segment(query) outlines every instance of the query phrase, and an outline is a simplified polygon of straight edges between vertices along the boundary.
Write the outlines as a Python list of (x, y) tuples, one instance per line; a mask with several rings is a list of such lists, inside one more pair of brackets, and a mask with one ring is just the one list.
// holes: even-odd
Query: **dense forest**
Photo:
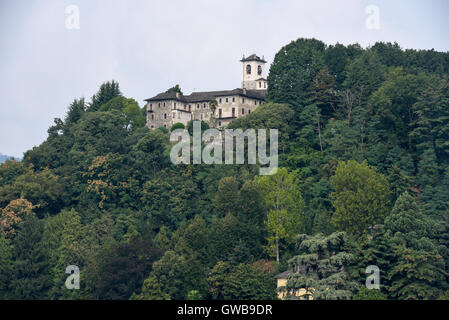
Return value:
[[(365, 49), (358, 45), (327, 45), (315, 39), (298, 39), (282, 48), (276, 55), (269, 72), (267, 100), (254, 112), (231, 123), (230, 128), (279, 128), (279, 169), (275, 175), (259, 176), (258, 165), (173, 165), (170, 161), (169, 129), (150, 130), (145, 125), (146, 110), (133, 99), (124, 97), (116, 81), (105, 82), (90, 100), (74, 99), (63, 119), (55, 119), (45, 142), (25, 153), (22, 161), (8, 160), (0, 166), (0, 299), (277, 299), (278, 290), (286, 292), (289, 299), (295, 299), (294, 291), (303, 288), (310, 290), (314, 299), (449, 299), (449, 54), (428, 50), (403, 50), (397, 44), (379, 43)], [(380, 289), (369, 290), (365, 287), (366, 267), (376, 265), (380, 271)], [(80, 290), (67, 290), (66, 266), (77, 265), (80, 271)], [(277, 289), (275, 275), (291, 269), (286, 286)]]

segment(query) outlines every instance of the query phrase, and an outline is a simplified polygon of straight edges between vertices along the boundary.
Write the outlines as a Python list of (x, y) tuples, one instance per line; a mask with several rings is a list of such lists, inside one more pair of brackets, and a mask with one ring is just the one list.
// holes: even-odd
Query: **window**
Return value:
[(226, 98), (226, 103), (228, 103), (228, 98)]
[(167, 119), (167, 115), (168, 114), (164, 113), (164, 119)]
[(206, 104), (204, 102), (203, 107), (204, 108), (206, 108)]
[(151, 117), (152, 120), (154, 120), (154, 114), (152, 114)]
[(245, 103), (245, 98), (242, 98), (242, 103)]
[(203, 114), (201, 114), (201, 120), (203, 120)]
[(163, 106), (164, 108), (166, 105), (164, 101)]
[(165, 123), (164, 125), (165, 129), (167, 126)]
[(263, 87), (262, 86), (262, 82), (259, 82), (259, 88)]
[(219, 126), (221, 126), (221, 121), (218, 122)]
[(252, 113), (251, 112), (250, 108), (248, 111), (248, 114)]
[(245, 111), (243, 107), (242, 110), (242, 115), (245, 114)]
[(264, 82), (264, 88), (266, 88), (266, 82)]
[(173, 116), (173, 118), (176, 118), (176, 113), (174, 111)]
[(222, 103), (222, 98), (220, 98), (219, 101), (219, 103)]
[(176, 105), (177, 105), (175, 101), (174, 106), (176, 109)]
[(197, 103), (197, 109), (201, 108), (200, 107), (199, 103), (198, 105)]
[(246, 72), (248, 75), (251, 74), (251, 65), (247, 65), (246, 68)]
[(161, 107), (161, 103), (158, 103), (158, 107), (160, 108)]
[(232, 100), (233, 103), (235, 103), (235, 97), (233, 97)]
[(154, 128), (154, 125), (151, 125), (151, 128)]
[(232, 117), (235, 117), (235, 108), (232, 108)]
[(222, 116), (222, 109), (219, 109), (219, 118), (223, 117)]
[(254, 104), (257, 105), (257, 100), (254, 100)]

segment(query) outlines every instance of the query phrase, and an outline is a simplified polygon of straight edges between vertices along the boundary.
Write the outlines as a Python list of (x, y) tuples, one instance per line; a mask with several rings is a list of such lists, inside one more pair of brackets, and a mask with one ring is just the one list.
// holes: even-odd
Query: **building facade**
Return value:
[(184, 95), (178, 92), (172, 91), (166, 91), (146, 100), (147, 120), (147, 126), (153, 129), (161, 127), (169, 128), (174, 124), (179, 122), (187, 125), (189, 121), (196, 120), (201, 120), (209, 123), (210, 127), (222, 127), (226, 126), (235, 119), (249, 114), (255, 110), (258, 106), (264, 102), (267, 89), (267, 81), (265, 78), (265, 60), (254, 54), (246, 58), (244, 56), (241, 61), (243, 66), (242, 79), (242, 88), (230, 90), (202, 92), (194, 92), (189, 95)]

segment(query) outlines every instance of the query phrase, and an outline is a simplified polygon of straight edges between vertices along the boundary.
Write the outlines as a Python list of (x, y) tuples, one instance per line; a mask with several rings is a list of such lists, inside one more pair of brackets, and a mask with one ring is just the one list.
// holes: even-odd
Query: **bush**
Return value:
[(178, 123), (180, 122), (176, 123), (171, 127), (170, 131), (172, 132), (177, 129), (185, 129), (185, 125), (182, 123)]

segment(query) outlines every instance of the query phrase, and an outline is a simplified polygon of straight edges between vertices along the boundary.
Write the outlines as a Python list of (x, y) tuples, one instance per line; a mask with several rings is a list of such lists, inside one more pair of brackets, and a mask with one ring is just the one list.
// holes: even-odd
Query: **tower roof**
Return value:
[(240, 59), (241, 62), (256, 61), (265, 63), (267, 62), (263, 59), (265, 58), (261, 58), (255, 54), (253, 54), (245, 58), (244, 55), (241, 61)]

